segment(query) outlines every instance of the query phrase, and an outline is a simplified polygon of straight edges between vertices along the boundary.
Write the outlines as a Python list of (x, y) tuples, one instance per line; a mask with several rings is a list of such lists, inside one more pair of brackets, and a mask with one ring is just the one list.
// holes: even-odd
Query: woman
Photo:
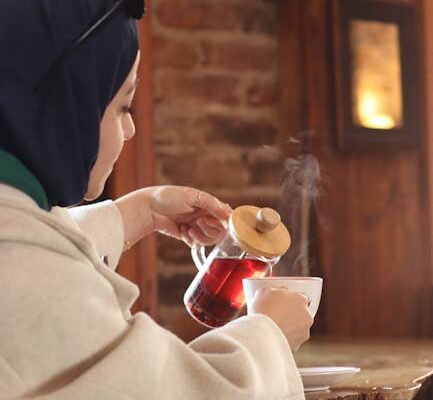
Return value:
[(139, 293), (137, 287), (114, 272), (122, 251), (153, 231), (163, 232), (186, 242), (214, 243), (224, 235), (223, 221), (230, 216), (230, 208), (209, 194), (185, 187), (155, 187), (138, 190), (113, 202), (109, 201), (90, 206), (70, 207), (84, 199), (94, 199), (98, 197), (123, 145), (135, 133), (130, 111), (139, 60), (136, 26), (133, 18), (141, 15), (140, 2), (91, 0), (3, 0), (0, 16), (0, 214), (0, 399), (28, 398), (48, 399), (303, 399), (302, 385), (291, 353), (307, 339), (312, 320), (304, 297), (281, 290), (265, 290), (258, 293), (248, 315), (210, 332), (187, 344), (160, 327), (144, 313), (130, 314), (129, 309)]

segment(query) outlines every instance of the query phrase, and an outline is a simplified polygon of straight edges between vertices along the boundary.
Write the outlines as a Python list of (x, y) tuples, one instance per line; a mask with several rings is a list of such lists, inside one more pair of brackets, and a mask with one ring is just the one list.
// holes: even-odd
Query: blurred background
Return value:
[[(292, 248), (275, 269), (275, 275), (311, 275), (324, 277), (324, 292), (313, 333), (340, 336), (426, 337), (433, 334), (432, 266), (433, 144), (433, 27), (428, 23), (433, 17), (431, 0), (342, 1), (327, 0), (151, 0), (145, 20), (140, 22), (141, 48), (140, 82), (135, 102), (137, 134), (126, 146), (108, 186), (109, 196), (115, 197), (142, 186), (164, 184), (187, 185), (208, 191), (234, 207), (245, 204), (274, 207), (280, 212), (293, 237)], [(187, 245), (156, 234), (123, 255), (120, 272), (138, 284), (143, 292), (135, 308), (149, 313), (161, 324), (187, 341), (205, 330), (187, 315), (182, 302), (183, 294), (196, 272)]]

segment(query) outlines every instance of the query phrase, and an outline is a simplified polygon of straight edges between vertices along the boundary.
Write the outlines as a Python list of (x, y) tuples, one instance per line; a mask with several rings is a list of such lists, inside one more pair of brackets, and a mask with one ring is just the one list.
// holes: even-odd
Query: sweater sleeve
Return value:
[(24, 398), (38, 400), (75, 400), (79, 399), (136, 400), (304, 400), (302, 383), (288, 344), (279, 328), (265, 316), (255, 315), (243, 317), (220, 328), (210, 331), (188, 344), (160, 326), (147, 315), (140, 312), (131, 317), (128, 309), (138, 294), (136, 286), (102, 264), (79, 232), (72, 230), (41, 212), (35, 212), (37, 219), (10, 208), (7, 213), (0, 213), (0, 298), (0, 399)]
[[(69, 259), (65, 255), (23, 244), (20, 248), (13, 244), (0, 245), (0, 292), (5, 299), (0, 308), (2, 327), (0, 331), (0, 359), (7, 360), (10, 374), (0, 377), (0, 388), (4, 394), (21, 395), (28, 399), (49, 400), (101, 399), (108, 400), (304, 400), (302, 384), (288, 344), (277, 326), (267, 317), (256, 315), (241, 318), (221, 328), (213, 330), (187, 344), (157, 324), (145, 313), (137, 313), (131, 318), (124, 318), (116, 292), (121, 285), (109, 283), (117, 279), (116, 273), (102, 266), (97, 269), (78, 259)], [(7, 381), (8, 376), (12, 378), (19, 377), (19, 382)], [(105, 277), (97, 271), (103, 268), (107, 271)]]
[[(190, 346), (204, 357), (219, 374), (236, 385), (252, 388), (256, 399), (288, 399), (299, 400), (304, 398), (302, 382), (288, 342), (279, 328), (271, 319), (263, 315), (256, 315), (242, 317), (217, 330), (210, 331), (193, 341)], [(234, 357), (230, 363), (230, 354)]]
[(101, 257), (106, 259), (108, 266), (112, 269), (116, 268), (123, 250), (124, 236), (124, 231), (122, 218), (118, 209), (112, 200), (105, 201), (89, 205), (74, 207), (68, 209), (69, 215), (73, 218), (85, 235), (91, 239), (95, 246), (98, 253)]

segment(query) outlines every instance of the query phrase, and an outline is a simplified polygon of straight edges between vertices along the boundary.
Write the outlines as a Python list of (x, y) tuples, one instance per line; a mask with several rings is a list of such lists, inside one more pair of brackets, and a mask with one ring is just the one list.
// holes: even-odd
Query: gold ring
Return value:
[(196, 208), (200, 208), (200, 204), (201, 198), (203, 194), (203, 191), (199, 191), (195, 200), (193, 207)]

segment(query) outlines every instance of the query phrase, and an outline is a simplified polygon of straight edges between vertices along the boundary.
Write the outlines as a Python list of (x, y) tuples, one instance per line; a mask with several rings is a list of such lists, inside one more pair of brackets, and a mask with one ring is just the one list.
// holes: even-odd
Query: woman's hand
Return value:
[(308, 308), (308, 299), (304, 294), (288, 292), (285, 288), (263, 288), (256, 291), (252, 302), (248, 309), (248, 314), (255, 314), (260, 313), (268, 316), (278, 325), (286, 337), (293, 351), (297, 351), (302, 344), (309, 339), (310, 333), (310, 329), (314, 320)]
[(232, 212), (231, 208), (208, 193), (187, 187), (169, 186), (161, 186), (153, 189), (150, 204), (154, 225), (154, 229), (165, 234), (185, 241), (190, 247), (194, 242), (204, 245), (211, 245), (221, 240), (225, 233), (226, 227), (226, 222)]
[(153, 232), (157, 231), (172, 237), (182, 240), (190, 246), (194, 243), (205, 245), (210, 245), (214, 244), (223, 238), (226, 228), (226, 222), (232, 212), (231, 208), (208, 193), (188, 187), (174, 186), (156, 186), (135, 191), (114, 201), (118, 207), (122, 216), (124, 224), (126, 249), (143, 237)]

